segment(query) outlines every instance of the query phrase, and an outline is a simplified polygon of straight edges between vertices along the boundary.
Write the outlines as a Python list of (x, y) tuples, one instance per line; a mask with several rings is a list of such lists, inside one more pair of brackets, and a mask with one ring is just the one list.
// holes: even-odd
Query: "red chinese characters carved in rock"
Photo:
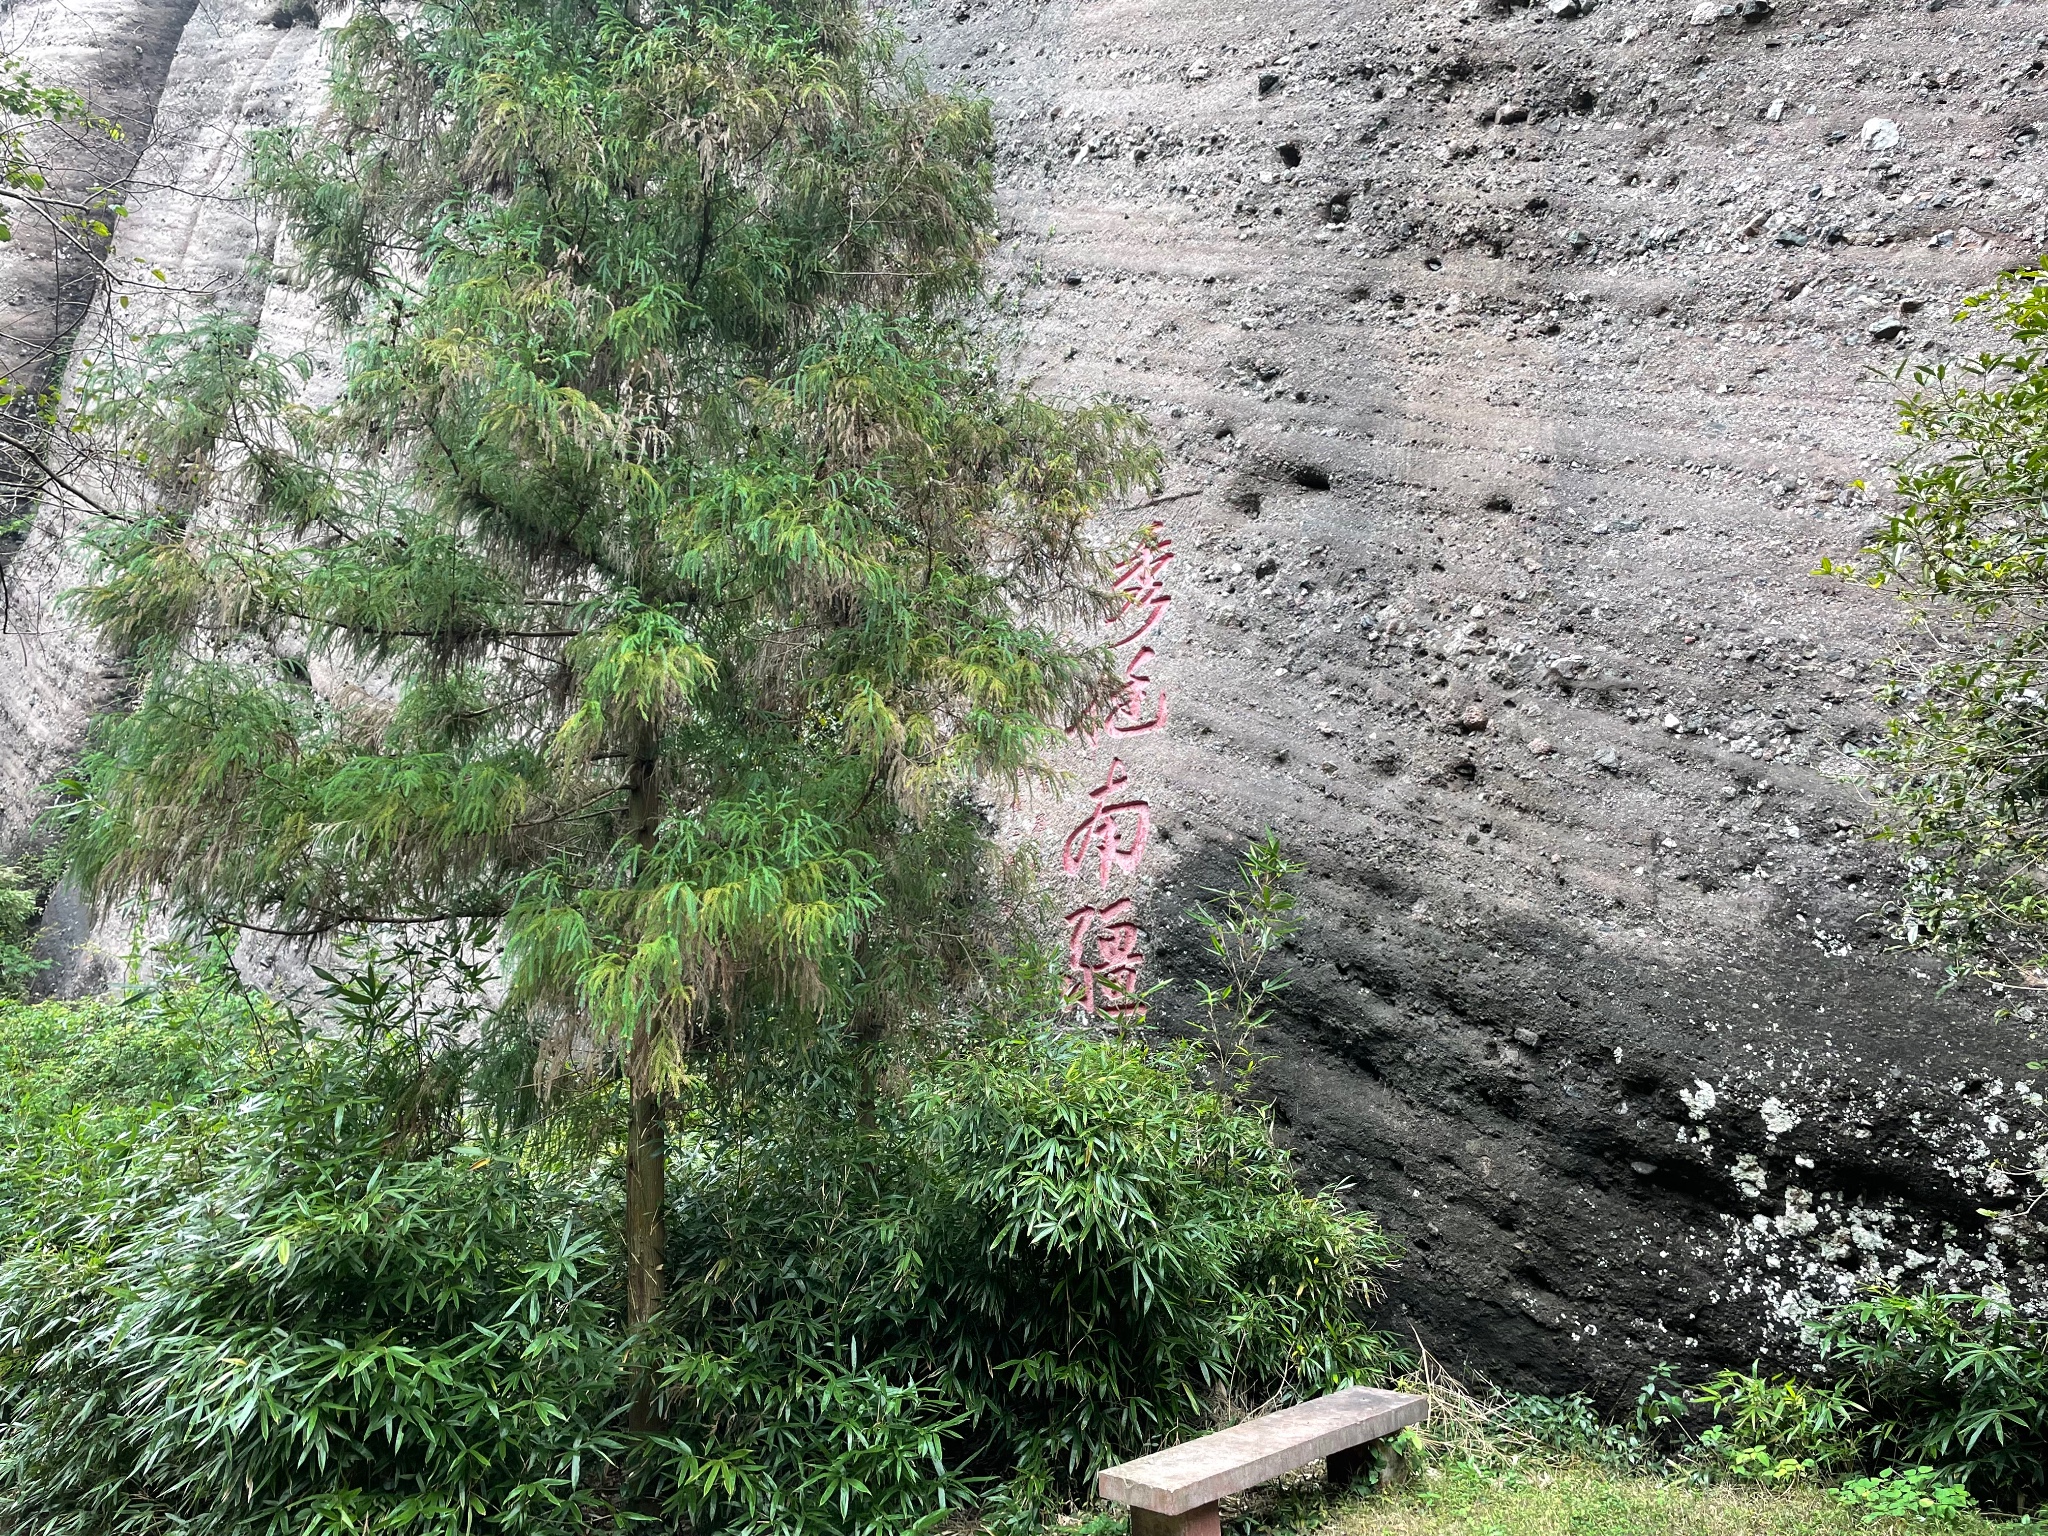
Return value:
[(1126, 736), (1145, 734), (1164, 727), (1168, 717), (1166, 695), (1149, 673), (1149, 668), (1156, 655), (1150, 646), (1140, 648), (1125, 668), (1125, 692), (1106, 718), (1105, 727), (1111, 734)]
[(1067, 1002), (1089, 1013), (1118, 1015), (1143, 1012), (1138, 980), (1145, 957), (1137, 948), (1140, 935), (1131, 900), (1124, 899), (1102, 908), (1085, 906), (1068, 913), (1065, 920), (1069, 931)]
[[(1158, 653), (1142, 641), (1156, 629), (1173, 600), (1164, 583), (1164, 571), (1174, 558), (1172, 542), (1155, 523), (1138, 549), (1113, 573), (1113, 585), (1124, 604), (1108, 623), (1113, 651), (1136, 647), (1124, 664), (1124, 688), (1102, 720), (1091, 729), (1069, 733), (1093, 747), (1104, 733), (1119, 739), (1162, 730), (1168, 719), (1167, 698), (1151, 673)], [(1138, 948), (1140, 930), (1131, 900), (1122, 899), (1106, 907), (1082, 906), (1067, 915), (1069, 942), (1067, 1002), (1090, 1014), (1143, 1015), (1139, 977), (1145, 957)], [(1077, 878), (1092, 862), (1101, 887), (1107, 888), (1114, 873), (1134, 874), (1143, 858), (1150, 832), (1150, 802), (1131, 794), (1130, 770), (1114, 756), (1101, 784), (1088, 792), (1093, 809), (1067, 836), (1061, 853), (1065, 874)]]
[(1113, 872), (1133, 873), (1141, 862), (1149, 836), (1150, 807), (1144, 800), (1115, 798), (1130, 787), (1129, 773), (1121, 759), (1113, 758), (1103, 783), (1088, 793), (1095, 803), (1092, 813), (1068, 835), (1063, 848), (1062, 864), (1066, 875), (1078, 875), (1093, 853), (1098, 867), (1100, 884), (1106, 888)]
[(1158, 625), (1172, 599), (1164, 584), (1164, 569), (1174, 558), (1171, 540), (1155, 533), (1152, 542), (1147, 543), (1116, 569), (1113, 580), (1115, 590), (1125, 598), (1125, 606), (1112, 624), (1119, 634), (1111, 643), (1112, 648), (1120, 649), (1139, 640)]
[(1144, 646), (1125, 665), (1125, 689), (1099, 725), (1083, 730), (1069, 730), (1068, 736), (1092, 747), (1106, 734), (1125, 737), (1146, 734), (1163, 728), (1168, 720), (1168, 708), (1165, 693), (1148, 670), (1157, 656), (1152, 647)]

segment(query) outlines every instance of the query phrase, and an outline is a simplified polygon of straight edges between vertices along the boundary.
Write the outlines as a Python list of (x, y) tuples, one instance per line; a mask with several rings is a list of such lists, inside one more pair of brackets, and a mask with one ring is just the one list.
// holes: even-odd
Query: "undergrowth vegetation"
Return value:
[[(1384, 1376), (1393, 1358), (1366, 1315), (1386, 1244), (1369, 1221), (1299, 1189), (1265, 1122), (1216, 1093), (1198, 1056), (1005, 1019), (970, 1025), (903, 1070), (895, 1091), (864, 1099), (851, 1092), (859, 1054), (809, 1031), (761, 1057), (703, 1064), (674, 1117), (666, 1309), (654, 1330), (623, 1328), (614, 1074), (530, 1114), (480, 1101), (492, 1054), (526, 1047), (423, 1029), (405, 989), (374, 969), (336, 979), (330, 1001), (345, 1026), (322, 1033), (217, 984), (149, 994), (125, 1004), (0, 1006), (11, 1142), (0, 1184), (0, 1528), (22, 1533), (413, 1531), (578, 1532), (642, 1518), (699, 1532), (897, 1532), (931, 1529), (970, 1506), (995, 1527), (1033, 1528), (1101, 1465), (1254, 1405)], [(632, 1383), (654, 1380), (662, 1430), (628, 1432)]]
[[(1424, 1352), (1398, 1386), (1430, 1397), (1430, 1418), (1395, 1438), (1368, 1486), (1336, 1492), (1313, 1467), (1223, 1503), (1223, 1536), (1820, 1536), (1939, 1525), (1950, 1536), (1989, 1532), (2013, 1512), (1981, 1510), (1955, 1469), (1920, 1464), (1861, 1471), (1841, 1416), (1861, 1417), (1840, 1386), (1730, 1371), (1685, 1390), (1660, 1375), (1645, 1385), (1632, 1412), (1602, 1415), (1588, 1399), (1469, 1390)], [(1069, 1520), (1071, 1536), (1123, 1536), (1127, 1524), (1118, 1512), (1100, 1511)], [(1831, 1473), (1815, 1453), (1825, 1446), (1845, 1457)], [(1761, 1445), (1798, 1456), (1740, 1454)], [(2017, 1524), (2032, 1525), (2039, 1516), (2020, 1513)]]
[(2030, 1516), (2048, 1495), (2048, 1329), (1994, 1297), (1924, 1292), (1859, 1297), (1811, 1324), (1809, 1335), (1817, 1361), (1805, 1375), (1727, 1369), (1688, 1387), (1661, 1371), (1645, 1383), (1630, 1414), (1603, 1414), (1589, 1398), (1496, 1394), (1481, 1400), (1432, 1375), (1418, 1384), (1432, 1396), (1433, 1420), (1425, 1445), (1438, 1461), (1485, 1467), (1551, 1461), (1596, 1466), (1615, 1473), (1783, 1488), (1832, 1488), (1839, 1502), (1870, 1518), (1946, 1521), (1985, 1508)]
[[(1328, 1536), (1856, 1536), (1866, 1529), (1860, 1516), (1827, 1494), (1805, 1487), (1702, 1485), (1675, 1478), (1616, 1471), (1584, 1463), (1524, 1464), (1519, 1466), (1458, 1464), (1438, 1469), (1393, 1496), (1340, 1503), (1304, 1529)], [(1989, 1532), (1993, 1527), (1973, 1517), (1964, 1517), (1954, 1530)]]
[(19, 869), (0, 866), (0, 998), (20, 996), (33, 976), (46, 967), (47, 962), (37, 959), (32, 950), (33, 926), (39, 914), (40, 903), (34, 889)]

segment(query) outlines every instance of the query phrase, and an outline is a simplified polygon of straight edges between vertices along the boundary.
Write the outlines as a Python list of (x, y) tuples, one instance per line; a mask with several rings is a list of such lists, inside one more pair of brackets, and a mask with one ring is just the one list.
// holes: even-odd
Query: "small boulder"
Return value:
[(1861, 143), (1866, 151), (1873, 154), (1887, 153), (1899, 146), (1901, 139), (1899, 126), (1895, 120), (1874, 117), (1866, 121), (1861, 131)]

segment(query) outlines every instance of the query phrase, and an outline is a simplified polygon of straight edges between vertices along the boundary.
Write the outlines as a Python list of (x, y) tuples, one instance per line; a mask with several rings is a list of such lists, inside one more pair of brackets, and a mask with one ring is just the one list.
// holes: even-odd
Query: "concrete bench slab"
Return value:
[(1132, 1536), (1211, 1536), (1219, 1527), (1217, 1501), (1323, 1458), (1347, 1459), (1343, 1454), (1428, 1418), (1426, 1398), (1366, 1388), (1352, 1388), (1219, 1431), (1100, 1472), (1098, 1482), (1100, 1497), (1132, 1508)]

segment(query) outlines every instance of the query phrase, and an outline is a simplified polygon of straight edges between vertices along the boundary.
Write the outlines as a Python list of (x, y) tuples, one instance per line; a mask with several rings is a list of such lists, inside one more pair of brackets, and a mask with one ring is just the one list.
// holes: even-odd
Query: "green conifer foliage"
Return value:
[(331, 403), (307, 404), (307, 364), (266, 354), (246, 324), (210, 319), (94, 376), (84, 421), (149, 490), (96, 524), (100, 569), (82, 609), (136, 657), (143, 678), (133, 712), (106, 721), (77, 786), (76, 868), (104, 896), (149, 890), (194, 920), (309, 935), (463, 919), (492, 924), (506, 956), (512, 1010), (618, 1052), (635, 1101), (627, 1161), (629, 1318), (644, 1323), (661, 1305), (662, 1105), (696, 1042), (828, 1012), (870, 1039), (931, 1002), (974, 959), (973, 898), (985, 844), (967, 789), (1030, 776), (1052, 735), (1108, 696), (1105, 656), (1062, 637), (1066, 614), (1102, 611), (1106, 582), (1086, 529), (1091, 514), (1156, 474), (1140, 424), (1114, 406), (1060, 407), (1008, 382), (976, 337), (979, 271), (993, 221), (986, 109), (930, 90), (852, 8), (484, 0), (364, 10), (340, 32), (334, 111), (323, 127), (266, 141), (261, 179), (286, 212), (306, 276), (349, 339), (347, 378)]

